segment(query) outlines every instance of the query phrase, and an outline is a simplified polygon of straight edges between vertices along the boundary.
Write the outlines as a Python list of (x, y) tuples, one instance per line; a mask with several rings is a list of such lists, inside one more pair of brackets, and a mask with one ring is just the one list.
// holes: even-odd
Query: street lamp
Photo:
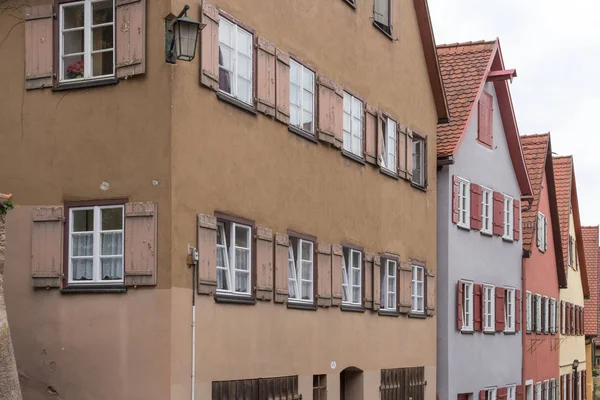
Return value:
[(187, 16), (187, 12), (190, 7), (186, 4), (183, 9), (175, 19), (167, 19), (166, 24), (166, 62), (175, 64), (177, 59), (187, 61), (192, 61), (195, 57), (198, 34), (206, 25), (199, 22)]

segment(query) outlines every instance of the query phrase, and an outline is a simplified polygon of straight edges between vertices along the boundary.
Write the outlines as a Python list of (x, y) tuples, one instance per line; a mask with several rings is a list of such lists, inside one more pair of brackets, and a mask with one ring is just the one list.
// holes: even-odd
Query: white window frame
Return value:
[[(289, 278), (288, 283), (294, 286), (294, 291), (289, 290), (289, 301), (291, 302), (314, 303), (314, 244), (312, 241), (299, 238), (291, 238), (288, 257), (291, 268), (293, 262), (294, 271), (293, 269), (294, 277)], [(309, 259), (304, 259), (302, 253), (302, 247), (305, 245), (310, 246)], [(303, 283), (310, 283), (310, 289), (306, 300), (303, 291)], [(310, 279), (303, 278), (304, 274), (303, 273), (306, 267), (310, 272)], [(308, 266), (304, 265), (308, 262)]]
[(508, 385), (507, 388), (507, 400), (516, 400), (516, 385), (512, 384), (514, 385)]
[(564, 376), (563, 394), (563, 396), (561, 400), (567, 400), (568, 395), (567, 390), (567, 381), (568, 377), (566, 375), (568, 374), (564, 374), (561, 376)]
[(506, 287), (505, 290), (505, 327), (504, 332), (515, 332), (515, 292), (515, 288)]
[(509, 240), (513, 240), (513, 225), (514, 221), (513, 216), (513, 204), (514, 200), (512, 197), (505, 194), (504, 197), (504, 213), (503, 211), (504, 225), (503, 238)]
[[(411, 307), (411, 312), (415, 314), (425, 314), (425, 268), (421, 265), (417, 265), (413, 264), (412, 267), (411, 278), (412, 282)], [(422, 307), (419, 307), (418, 304), (419, 300), (422, 300)], [(419, 280), (419, 271), (423, 280)]]
[(549, 400), (558, 400), (556, 397), (556, 380), (555, 378), (551, 378), (550, 380), (549, 393)]
[(544, 302), (544, 312), (543, 331), (546, 333), (550, 332), (549, 331), (549, 319), (550, 321), (549, 314), (549, 309), (550, 311), (549, 303), (549, 299), (547, 296), (543, 296)]
[[(425, 178), (425, 158), (427, 157), (426, 150), (426, 143), (425, 138), (418, 136), (414, 135), (412, 143), (412, 153), (413, 161), (412, 182), (417, 185), (422, 187), (426, 185)], [(417, 163), (415, 162), (416, 146), (417, 143), (420, 143), (420, 152), (418, 166), (418, 174), (415, 173)]]
[(526, 291), (526, 330), (528, 331), (532, 331), (533, 329), (533, 297), (531, 292), (530, 291)]
[(542, 382), (537, 382), (535, 385), (534, 395), (535, 399), (536, 400), (542, 400)]
[[(395, 311), (397, 308), (397, 261), (392, 259), (383, 258), (381, 278), (381, 309), (389, 311)], [(390, 305), (390, 296), (393, 296), (392, 301)]]
[(463, 295), (462, 303), (463, 301), (463, 314), (462, 319), (463, 323), (462, 327), (462, 331), (468, 332), (472, 332), (474, 328), (473, 322), (474, 320), (473, 308), (474, 292), (474, 283), (470, 281), (461, 281), (462, 285)]
[(542, 296), (538, 294), (535, 294), (536, 298), (535, 304), (536, 306), (536, 332), (541, 332), (543, 331), (541, 313), (542, 307), (541, 302)]
[(468, 180), (459, 177), (458, 180), (458, 221), (457, 225), (464, 228), (470, 229), (470, 183)]
[(550, 390), (549, 380), (545, 380), (543, 383), (543, 392), (544, 390), (543, 400), (549, 400)]
[[(316, 82), (316, 75), (314, 71), (302, 64), (290, 58), (290, 125), (310, 134), (315, 135), (315, 110), (316, 98), (315, 94)], [(303, 117), (305, 112), (311, 114), (312, 119), (310, 131), (304, 128)], [(300, 80), (299, 84), (292, 82), (292, 68), (298, 68), (299, 72)], [(294, 104), (292, 97), (292, 87), (296, 87), (298, 91), (300, 104)], [(310, 110), (307, 108), (308, 104), (305, 104), (304, 97), (305, 92), (312, 96), (312, 100), (310, 103)], [(292, 117), (292, 109), (298, 109), (298, 122), (293, 124)], [(312, 78), (312, 87), (309, 82), (304, 82), (305, 73), (311, 74)]]
[[(495, 285), (483, 284), (483, 291), (483, 328), (484, 332), (495, 332)], [(488, 304), (489, 306), (489, 312), (488, 309)], [(488, 325), (488, 320), (490, 321)]]
[(552, 298), (550, 298), (550, 324), (549, 329), (551, 333), (554, 333), (556, 329), (556, 299)]
[(487, 187), (481, 186), (482, 194), (482, 227), (480, 231), (482, 233), (491, 235), (493, 227), (493, 190)]
[[(92, 14), (92, 4), (100, 0), (83, 0), (78, 2), (60, 4), (59, 13), (59, 82), (64, 83), (105, 79), (115, 76), (116, 63), (115, 62), (116, 52), (115, 21), (116, 17), (115, 2), (112, 0), (113, 20), (109, 23), (104, 23), (93, 25)], [(92, 64), (92, 55), (94, 54), (112, 51), (113, 57), (113, 73), (99, 76), (92, 76), (93, 67)], [(112, 25), (113, 47), (108, 49), (93, 50), (93, 40), (92, 29)], [(74, 31), (79, 31), (84, 30), (84, 51), (67, 55), (64, 54), (64, 41), (63, 34)], [(64, 76), (65, 69), (64, 56), (76, 56), (83, 55), (84, 67), (84, 77), (69, 79)], [(64, 29), (64, 9), (75, 6), (79, 6), (84, 4), (84, 26), (75, 28)]]
[[(254, 97), (253, 92), (254, 80), (253, 76), (254, 68), (254, 54), (253, 49), (254, 37), (253, 33), (234, 23), (226, 18), (219, 17), (219, 52), (222, 46), (228, 47), (232, 54), (232, 70), (227, 69), (219, 63), (219, 69), (224, 69), (232, 74), (232, 81), (230, 81), (231, 94), (219, 88), (220, 92), (237, 99), (253, 107), (253, 101)], [(244, 34), (249, 35), (250, 39), (249, 41), (250, 47), (247, 54), (243, 54), (238, 46), (238, 34), (240, 31)], [(239, 61), (240, 57), (249, 58), (249, 80), (240, 76), (239, 69)], [(238, 92), (238, 79), (249, 81), (249, 98), (242, 98)], [(231, 28), (231, 34), (233, 42), (232, 45), (222, 42), (221, 39), (224, 35), (221, 32), (221, 27), (226, 25)]]
[[(124, 205), (111, 205), (93, 206), (73, 207), (69, 208), (69, 235), (68, 258), (68, 285), (95, 284), (118, 284), (124, 282), (125, 266), (124, 258), (125, 250), (124, 234), (125, 216)], [(121, 243), (122, 255), (101, 256), (101, 233), (121, 233)], [(101, 258), (122, 258), (121, 280), (102, 280), (101, 273)], [(73, 245), (72, 240), (74, 235), (88, 235), (92, 232), (93, 242), (92, 256), (72, 256)], [(122, 228), (119, 230), (112, 230), (102, 231), (102, 210), (107, 209), (122, 209)], [(92, 280), (73, 280), (73, 270), (72, 259), (93, 259), (92, 274)], [(93, 231), (74, 232), (74, 212), (79, 211), (88, 211), (93, 209)]]
[[(382, 168), (391, 173), (397, 174), (398, 156), (398, 143), (397, 122), (386, 115), (379, 118), (384, 130), (382, 147), (380, 156), (382, 163)], [(392, 146), (389, 145), (393, 142)]]
[[(364, 104), (360, 99), (345, 91), (344, 90), (343, 99), (343, 149), (348, 152), (358, 157), (363, 158), (363, 142), (364, 138), (363, 127), (363, 118)], [(353, 132), (352, 125), (355, 120), (358, 125), (358, 137), (356, 132)], [(359, 110), (354, 109), (358, 106)]]
[[(217, 244), (217, 248), (225, 246), (226, 254), (225, 260), (226, 266), (217, 266), (217, 269), (226, 269), (226, 280), (229, 285), (229, 289), (221, 289), (217, 287), (217, 293), (240, 296), (247, 296), (251, 295), (252, 281), (252, 226), (226, 220), (217, 222), (217, 229), (222, 229), (221, 234), (225, 241), (222, 245)], [(235, 245), (235, 236), (237, 228), (247, 230), (247, 234), (248, 248)], [(241, 250), (248, 251), (247, 264), (247, 269), (237, 269), (236, 258), (237, 250)], [(236, 272), (242, 273), (248, 275), (248, 284), (245, 291), (236, 291)], [(227, 237), (225, 225), (229, 225), (229, 237)]]
[[(361, 251), (351, 248), (344, 248), (342, 259), (342, 294), (343, 296), (342, 303), (353, 306), (362, 305), (362, 276), (363, 254)], [(355, 253), (359, 255), (359, 265), (349, 265), (348, 261), (353, 262)], [(357, 283), (353, 281), (353, 271), (359, 270), (359, 282)], [(360, 288), (358, 299), (353, 299), (353, 288)], [(348, 254), (348, 260), (346, 260), (346, 251)]]
[(495, 387), (491, 387), (493, 388), (487, 388), (483, 389), (486, 391), (486, 400), (496, 400), (497, 398), (497, 388)]

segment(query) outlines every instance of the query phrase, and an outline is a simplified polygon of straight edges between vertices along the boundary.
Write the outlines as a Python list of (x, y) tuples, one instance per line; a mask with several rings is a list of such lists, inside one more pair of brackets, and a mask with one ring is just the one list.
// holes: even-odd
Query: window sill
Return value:
[(383, 167), (380, 167), (380, 170), (381, 174), (382, 174), (396, 180), (400, 180), (399, 176), (391, 171), (388, 170)]
[(289, 299), (287, 303), (287, 308), (292, 309), (315, 311), (317, 310), (317, 306), (314, 303), (289, 301)]
[(480, 234), (488, 237), (493, 237), (493, 233), (491, 232), (484, 231), (480, 230)]
[(471, 230), (470, 226), (467, 226), (461, 225), (457, 223), (457, 227), (463, 230), (469, 231)]
[(217, 91), (216, 96), (221, 100), (225, 102), (233, 105), (236, 106), (249, 113), (256, 116), (257, 115), (257, 111), (250, 105), (227, 94), (221, 91)]
[(381, 316), (395, 317), (399, 317), (400, 315), (401, 314), (397, 311), (393, 310), (379, 310), (378, 314)]
[(504, 331), (504, 334), (507, 335), (515, 335), (519, 332), (513, 331)]
[(356, 6), (355, 2), (354, 2), (350, 0), (344, 0), (346, 4), (352, 8), (352, 9), (356, 10)]
[(64, 288), (60, 289), (60, 292), (64, 294), (91, 293), (127, 293), (127, 288), (123, 285), (75, 285), (71, 284), (71, 285)]
[(362, 165), (365, 165), (365, 160), (358, 156), (353, 153), (349, 152), (346, 150), (342, 150), (342, 155)]
[(474, 334), (474, 330), (472, 329), (462, 329), (460, 332), (463, 334), (473, 335)]
[(427, 192), (427, 187), (423, 185), (418, 184), (412, 181), (411, 182), (411, 186), (414, 187), (414, 188), (424, 192)]
[(411, 311), (408, 315), (409, 318), (426, 319), (427, 317), (427, 315), (423, 312), (424, 313), (417, 312), (413, 312)]
[(214, 296), (215, 302), (219, 303), (232, 304), (237, 304), (252, 305), (256, 304), (256, 299), (249, 296), (239, 296), (228, 294), (218, 293)]
[(502, 236), (502, 239), (503, 241), (511, 243), (514, 242), (514, 239), (509, 237)]
[(73, 90), (87, 88), (102, 86), (113, 85), (118, 84), (119, 80), (115, 78), (108, 78), (110, 79), (92, 80), (82, 81), (78, 82), (66, 83), (60, 83), (56, 86), (51, 89), (54, 91), (60, 91)]
[(386, 31), (385, 28), (381, 27), (377, 22), (373, 21), (373, 26), (376, 28), (389, 39), (393, 41), (394, 39), (392, 35), (391, 34), (391, 29), (390, 27), (390, 32)]
[(478, 143), (484, 147), (489, 148), (487, 149), (493, 150), (493, 149), (492, 145), (487, 143), (483, 141), (478, 138), (476, 140), (477, 144)]
[(340, 308), (343, 311), (351, 312), (355, 312), (364, 313), (365, 311), (364, 307), (362, 305), (354, 304), (342, 304)]
[(289, 131), (299, 136), (316, 144), (318, 143), (318, 142), (317, 138), (313, 135), (301, 129), (291, 125), (289, 125), (288, 128)]
[(490, 335), (495, 335), (496, 333), (496, 331), (494, 330), (483, 330), (483, 334)]

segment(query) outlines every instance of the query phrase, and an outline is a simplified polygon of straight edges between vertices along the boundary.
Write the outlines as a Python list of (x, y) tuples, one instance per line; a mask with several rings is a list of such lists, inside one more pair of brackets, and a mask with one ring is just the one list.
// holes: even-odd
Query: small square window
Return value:
[(362, 261), (363, 253), (358, 250), (346, 247), (343, 247), (342, 270), (342, 302), (349, 305), (362, 305)]
[(397, 125), (395, 121), (388, 117), (384, 117), (380, 119), (383, 129), (383, 145), (380, 156), (382, 163), (382, 167), (393, 174), (397, 174), (397, 151), (398, 147), (397, 138)]
[(382, 258), (380, 279), (381, 281), (381, 308), (384, 310), (395, 311), (397, 307), (397, 261), (389, 259)]
[(506, 288), (505, 291), (504, 305), (505, 307), (505, 332), (515, 332), (515, 288)]
[(462, 178), (458, 178), (458, 226), (466, 228), (470, 228), (470, 182)]
[(217, 260), (216, 264), (217, 272), (217, 291), (221, 293), (240, 295), (251, 295), (251, 289), (252, 232), (252, 226), (224, 220), (219, 220), (217, 227)]
[(249, 32), (225, 18), (221, 17), (219, 21), (219, 90), (250, 105), (253, 105), (253, 34)]
[(462, 331), (466, 331), (469, 332), (473, 331), (473, 282), (462, 281), (463, 301), (463, 319), (462, 317), (463, 324)]
[(505, 195), (504, 198), (504, 229), (503, 238), (509, 240), (513, 240), (513, 198), (509, 196)]
[(315, 73), (310, 69), (294, 60), (290, 60), (290, 125), (298, 128), (306, 132), (314, 135), (315, 129), (314, 109), (315, 105)]
[(412, 312), (420, 314), (424, 313), (425, 304), (424, 301), (424, 267), (417, 265), (412, 265)]
[(363, 102), (354, 96), (344, 91), (343, 100), (343, 149), (363, 159)]
[(494, 291), (495, 287), (492, 285), (483, 285), (483, 305), (484, 311), (483, 315), (484, 319), (484, 331), (489, 332), (495, 332), (495, 308), (494, 301), (495, 295)]
[(289, 287), (289, 297), (290, 301), (308, 302), (312, 303), (314, 300), (313, 275), (314, 277), (314, 243), (308, 240), (291, 237), (289, 249), (289, 258), (288, 262), (289, 268), (289, 275), (288, 279)]
[(412, 143), (412, 164), (413, 168), (412, 175), (412, 179), (413, 183), (419, 186), (424, 187), (426, 183), (425, 178), (426, 171), (425, 170), (425, 162), (426, 152), (425, 139), (420, 137), (414, 136)]
[(492, 235), (492, 215), (493, 207), (492, 209), (493, 191), (489, 188), (482, 186), (482, 225), (481, 232)]

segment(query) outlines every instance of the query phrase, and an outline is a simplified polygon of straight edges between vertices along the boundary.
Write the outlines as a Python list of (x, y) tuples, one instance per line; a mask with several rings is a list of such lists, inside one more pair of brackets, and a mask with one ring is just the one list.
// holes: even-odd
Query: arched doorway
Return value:
[(340, 372), (340, 400), (364, 400), (364, 382), (363, 371), (356, 367), (348, 367)]

